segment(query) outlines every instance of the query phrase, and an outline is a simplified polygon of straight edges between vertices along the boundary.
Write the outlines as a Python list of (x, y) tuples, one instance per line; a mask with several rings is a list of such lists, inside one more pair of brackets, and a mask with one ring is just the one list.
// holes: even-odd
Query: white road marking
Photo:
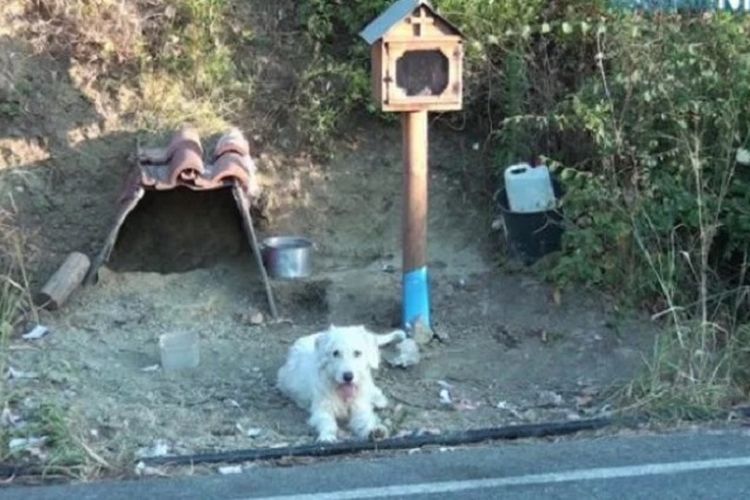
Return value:
[(343, 500), (399, 497), (430, 494), (455, 493), (473, 490), (496, 488), (511, 486), (547, 484), (569, 482), (602, 480), (635, 477), (665, 475), (695, 471), (745, 467), (750, 467), (750, 456), (734, 458), (647, 464), (627, 466), (583, 469), (559, 472), (474, 480), (435, 482), (374, 487), (319, 493), (286, 495), (250, 499), (246, 498), (234, 500)]

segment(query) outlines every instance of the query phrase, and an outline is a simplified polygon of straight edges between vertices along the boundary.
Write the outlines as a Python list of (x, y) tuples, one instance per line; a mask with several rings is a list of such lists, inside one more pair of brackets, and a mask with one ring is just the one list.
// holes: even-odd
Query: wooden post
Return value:
[(74, 252), (69, 254), (65, 261), (44, 286), (34, 299), (38, 306), (51, 310), (56, 310), (64, 303), (74, 290), (81, 285), (90, 267), (90, 259), (85, 255), (78, 252)]
[(403, 158), (404, 168), (403, 245), (402, 321), (405, 328), (414, 327), (417, 321), (421, 321), (424, 327), (430, 327), (430, 312), (429, 289), (427, 278), (427, 236), (428, 214), (428, 111), (403, 112)]

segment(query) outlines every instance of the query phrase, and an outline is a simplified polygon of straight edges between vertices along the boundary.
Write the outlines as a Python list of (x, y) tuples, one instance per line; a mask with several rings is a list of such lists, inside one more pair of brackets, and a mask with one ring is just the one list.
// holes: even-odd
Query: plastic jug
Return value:
[(199, 340), (198, 335), (194, 332), (178, 332), (161, 335), (159, 339), (159, 344), (163, 371), (168, 372), (174, 372), (186, 369), (192, 369), (197, 368), (200, 362)]
[(543, 165), (533, 167), (525, 163), (510, 166), (505, 169), (504, 176), (509, 208), (511, 212), (522, 213), (532, 213), (552, 210), (555, 206), (555, 197), (548, 167)]

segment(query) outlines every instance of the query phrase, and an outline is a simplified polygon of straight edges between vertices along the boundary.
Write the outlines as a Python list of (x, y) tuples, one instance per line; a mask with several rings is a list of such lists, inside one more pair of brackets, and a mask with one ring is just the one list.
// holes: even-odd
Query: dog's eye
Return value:
[(353, 354), (356, 359), (362, 355), (362, 352), (358, 350), (355, 350)]
[(339, 357), (340, 355), (340, 351), (338, 350), (334, 350), (336, 351), (333, 351), (332, 355), (335, 357)]

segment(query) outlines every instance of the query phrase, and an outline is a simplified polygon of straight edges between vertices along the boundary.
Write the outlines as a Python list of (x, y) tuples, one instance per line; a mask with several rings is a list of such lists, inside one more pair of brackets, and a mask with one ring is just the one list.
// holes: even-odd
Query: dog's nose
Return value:
[(349, 383), (353, 381), (354, 375), (352, 372), (344, 372), (343, 374), (343, 378), (344, 382)]

